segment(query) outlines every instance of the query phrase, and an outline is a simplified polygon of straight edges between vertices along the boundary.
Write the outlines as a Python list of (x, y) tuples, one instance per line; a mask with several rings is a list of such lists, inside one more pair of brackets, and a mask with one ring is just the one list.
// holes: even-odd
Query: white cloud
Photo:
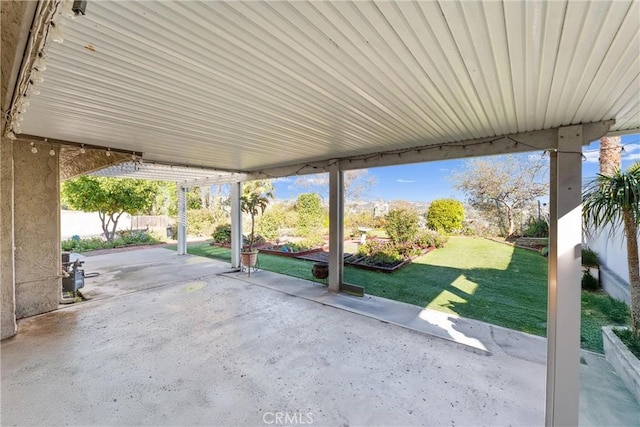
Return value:
[(396, 182), (401, 183), (413, 183), (416, 181), (412, 180), (398, 179), (397, 178)]
[(294, 180), (290, 177), (280, 177), (272, 180), (274, 182), (291, 182)]
[(631, 157), (629, 158), (640, 160), (640, 143), (636, 143), (634, 144), (629, 144), (625, 146), (624, 145), (624, 150), (622, 154), (622, 157), (626, 157), (624, 158)]
[[(622, 158), (634, 160), (640, 160), (640, 144), (635, 143), (624, 146), (624, 150), (621, 154)], [(590, 163), (599, 163), (599, 150), (595, 150), (583, 153), (586, 158), (585, 162)]]
[(589, 151), (591, 152), (587, 152), (583, 153), (586, 159), (585, 162), (590, 163), (598, 163), (599, 161), (599, 151)]

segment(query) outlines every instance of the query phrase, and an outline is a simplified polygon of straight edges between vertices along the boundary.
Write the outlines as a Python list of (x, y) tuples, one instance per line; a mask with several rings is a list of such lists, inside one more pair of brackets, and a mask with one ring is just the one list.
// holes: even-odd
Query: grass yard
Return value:
[[(445, 248), (436, 250), (417, 259), (411, 264), (392, 274), (379, 273), (345, 266), (345, 282), (365, 286), (366, 293), (462, 316), (542, 336), (546, 335), (547, 260), (537, 253), (484, 239), (464, 237), (451, 237)], [(616, 323), (624, 323), (629, 314), (624, 306), (604, 294), (582, 292), (582, 347), (593, 351), (602, 352), (601, 326)], [(290, 258), (260, 254), (259, 261), (262, 269), (313, 281), (311, 273), (312, 262)], [(207, 242), (189, 244), (189, 253), (231, 262), (229, 249), (210, 246)]]

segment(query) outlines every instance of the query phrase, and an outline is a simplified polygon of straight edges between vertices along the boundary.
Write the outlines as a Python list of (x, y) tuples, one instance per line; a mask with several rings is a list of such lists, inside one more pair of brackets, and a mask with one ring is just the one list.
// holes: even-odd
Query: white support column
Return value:
[(329, 253), (329, 290), (335, 292), (339, 291), (343, 281), (343, 272), (344, 262), (343, 255), (344, 251), (343, 244), (343, 215), (344, 211), (343, 206), (344, 202), (343, 173), (338, 162), (330, 167), (329, 192)]
[(188, 189), (184, 187), (178, 186), (178, 217), (177, 232), (178, 236), (177, 251), (179, 255), (183, 255), (187, 254), (187, 218), (186, 209), (187, 205), (186, 194)]
[(240, 268), (241, 266), (240, 254), (242, 246), (242, 215), (240, 198), (242, 193), (242, 183), (238, 182), (235, 183), (231, 183), (231, 268)]
[(580, 366), (581, 278), (581, 247), (582, 231), (581, 222), (582, 126), (578, 125), (559, 128), (558, 133), (558, 152), (551, 152), (550, 175), (550, 216), (548, 301), (547, 354), (546, 426), (576, 426), (579, 420)]

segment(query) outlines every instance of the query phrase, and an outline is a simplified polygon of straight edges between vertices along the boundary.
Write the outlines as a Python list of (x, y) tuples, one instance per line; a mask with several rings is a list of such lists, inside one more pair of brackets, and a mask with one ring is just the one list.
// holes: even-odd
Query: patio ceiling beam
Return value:
[(190, 179), (179, 182), (178, 185), (185, 188), (192, 187), (198, 187), (212, 185), (224, 184), (242, 182), (250, 180), (250, 176), (246, 173), (242, 173), (219, 171), (212, 171), (212, 175), (210, 177)]
[[(454, 142), (421, 146), (408, 149), (387, 151), (348, 157), (266, 169), (246, 173), (249, 179), (264, 179), (329, 172), (332, 165), (339, 162), (341, 171), (348, 170), (426, 162), (524, 152), (550, 150), (558, 150), (558, 127), (534, 132), (519, 133), (488, 138), (476, 139)], [(615, 122), (610, 120), (600, 122), (583, 124), (582, 145), (586, 145), (604, 135)]]

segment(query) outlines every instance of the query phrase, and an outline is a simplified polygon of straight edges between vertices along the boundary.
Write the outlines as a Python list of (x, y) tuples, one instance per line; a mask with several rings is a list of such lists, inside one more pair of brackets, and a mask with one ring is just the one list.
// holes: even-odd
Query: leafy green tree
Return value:
[(270, 201), (274, 196), (274, 189), (272, 183), (267, 180), (259, 180), (247, 182), (243, 185), (243, 193), (241, 197), (241, 210), (251, 216), (251, 231), (249, 239), (249, 252), (253, 252), (253, 245), (255, 241), (255, 220), (256, 216), (264, 212)]
[(119, 219), (125, 212), (132, 215), (149, 210), (153, 204), (156, 197), (157, 186), (153, 182), (141, 180), (83, 176), (78, 178), (66, 181), (62, 186), (61, 195), (66, 204), (73, 209), (91, 212), (97, 212), (101, 220), (103, 233), (108, 242), (113, 240)]
[(640, 161), (632, 165), (624, 172), (617, 169), (610, 175), (598, 174), (587, 186), (583, 194), (583, 223), (588, 233), (600, 232), (609, 225), (609, 233), (613, 234), (622, 230), (626, 238), (627, 248), (627, 257), (631, 298), (631, 320), (633, 337), (637, 340), (640, 327), (640, 267), (638, 255), (638, 232), (640, 224)]
[(464, 220), (464, 207), (462, 203), (454, 199), (437, 199), (432, 202), (427, 212), (427, 226), (434, 230), (442, 230), (449, 233), (462, 228), (462, 223)]
[(402, 245), (413, 242), (418, 233), (419, 223), (418, 215), (415, 211), (408, 209), (392, 209), (385, 217), (385, 231), (393, 243)]
[(503, 235), (511, 236), (515, 233), (517, 220), (529, 206), (532, 201), (548, 194), (548, 183), (544, 181), (547, 162), (543, 157), (524, 155), (507, 155), (488, 158), (482, 158), (467, 160), (463, 171), (458, 173), (453, 176), (455, 187), (466, 194), (472, 207), (478, 210), (486, 220), (493, 223), (496, 219)]
[(319, 195), (315, 193), (303, 193), (298, 196), (296, 203), (296, 209), (298, 213), (298, 219), (296, 228), (299, 235), (307, 237), (313, 234), (318, 234), (322, 226), (324, 210), (322, 206), (321, 200)]

